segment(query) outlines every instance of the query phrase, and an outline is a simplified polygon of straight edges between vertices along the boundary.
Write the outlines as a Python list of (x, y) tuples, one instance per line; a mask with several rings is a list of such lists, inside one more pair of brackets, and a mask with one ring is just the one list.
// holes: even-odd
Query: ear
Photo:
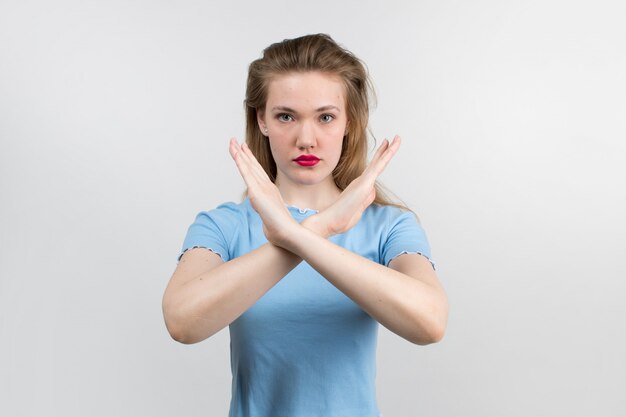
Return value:
[(257, 122), (259, 126), (259, 128), (261, 132), (264, 136), (268, 136), (267, 129), (264, 116), (264, 111), (260, 110), (257, 110)]
[(348, 132), (349, 134), (350, 128), (349, 130), (350, 125), (350, 121), (348, 120), (346, 123), (345, 131), (344, 132), (344, 136), (347, 136)]

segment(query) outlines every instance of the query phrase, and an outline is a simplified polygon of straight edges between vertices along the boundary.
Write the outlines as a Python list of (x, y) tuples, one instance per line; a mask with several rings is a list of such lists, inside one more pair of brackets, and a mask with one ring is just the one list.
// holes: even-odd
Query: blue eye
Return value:
[(278, 120), (282, 121), (283, 122), (288, 122), (293, 120), (292, 116), (288, 114), (284, 113), (277, 115)]
[(332, 121), (335, 117), (331, 114), (324, 114), (320, 117), (320, 121), (324, 123), (328, 123)]

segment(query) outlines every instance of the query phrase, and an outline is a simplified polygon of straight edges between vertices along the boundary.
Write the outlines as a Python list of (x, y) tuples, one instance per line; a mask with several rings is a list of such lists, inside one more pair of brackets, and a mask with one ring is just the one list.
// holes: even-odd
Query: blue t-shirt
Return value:
[[(375, 391), (377, 322), (305, 262), (303, 261), (230, 325), (232, 384), (232, 394), (229, 417), (317, 417), (321, 416), (364, 417), (379, 417)], [(430, 249), (425, 233), (413, 213), (391, 206), (370, 205), (363, 214), (358, 224), (347, 232), (330, 238), (332, 242), (375, 262), (386, 265), (394, 258), (405, 253), (419, 253), (431, 260)], [(247, 199), (240, 204), (226, 203), (213, 210), (200, 212), (188, 230), (179, 259), (185, 251), (194, 247), (204, 247), (220, 255), (225, 262), (254, 250), (267, 242), (260, 218)], [(313, 210), (289, 207), (290, 214), (299, 222), (317, 212)]]

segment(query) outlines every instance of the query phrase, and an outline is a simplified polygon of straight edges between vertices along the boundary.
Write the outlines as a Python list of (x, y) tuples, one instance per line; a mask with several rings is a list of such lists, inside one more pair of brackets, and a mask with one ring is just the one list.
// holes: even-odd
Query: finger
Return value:
[(243, 160), (244, 162), (249, 163), (249, 157), (247, 157), (241, 144), (239, 144), (236, 138), (231, 138), (229, 145), (229, 151), (234, 160), (237, 156)]
[(248, 171), (251, 175), (256, 175), (255, 168), (255, 164), (256, 160), (251, 152), (245, 143), (242, 143), (240, 146), (238, 143), (238, 150), (241, 161), (247, 165)]
[(389, 143), (387, 139), (385, 137), (381, 143), (381, 144), (376, 151), (372, 158), (369, 162), (363, 173), (367, 175), (367, 174), (373, 170), (376, 163), (380, 158), (387, 148)]
[(398, 135), (396, 135), (393, 140), (388, 150), (390, 150), (395, 154), (399, 148), (401, 144), (401, 137)]
[(263, 180), (270, 181), (269, 177), (264, 169), (258, 161), (246, 143), (242, 143), (242, 150), (248, 158), (252, 169), (259, 179), (259, 180)]
[(399, 148), (401, 141), (400, 136), (396, 135), (393, 140), (382, 153), (378, 159), (372, 162), (372, 168), (375, 173), (377, 177), (382, 173), (388, 164)]
[(400, 136), (396, 135), (393, 140), (385, 151), (381, 156), (380, 161), (379, 159), (378, 164), (382, 164), (384, 168), (395, 154), (399, 148), (401, 141)]
[(385, 151), (381, 157), (381, 159), (385, 160), (388, 162), (395, 154), (399, 148), (401, 143), (401, 139), (400, 136), (396, 135), (393, 140)]
[(232, 158), (235, 159), (235, 157), (238, 151), (238, 144), (235, 137), (234, 139), (234, 137), (230, 139), (229, 144), (229, 152)]
[(241, 176), (248, 188), (249, 188), (257, 184), (258, 181), (255, 174), (251, 170), (249, 161), (238, 142), (233, 138), (230, 143), (229, 151), (235, 162)]
[(382, 155), (385, 152), (389, 145), (389, 141), (385, 138), (375, 153), (370, 163), (373, 162), (377, 161)]
[(265, 170), (261, 165), (256, 158), (256, 157), (252, 151), (245, 142), (242, 146), (243, 151), (244, 151), (249, 158), (251, 163), (251, 164), (254, 168), (259, 174), (260, 175), (265, 178), (268, 178)]

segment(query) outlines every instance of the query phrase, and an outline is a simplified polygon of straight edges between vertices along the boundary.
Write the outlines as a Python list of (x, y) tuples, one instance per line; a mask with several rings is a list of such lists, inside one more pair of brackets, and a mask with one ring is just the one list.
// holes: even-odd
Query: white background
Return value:
[(622, 1), (320, 1), (311, 2), (105, 1), (0, 0), (0, 416), (226, 416), (230, 394), (230, 377), (227, 330), (196, 345), (182, 345), (169, 338), (162, 318), (161, 299), (187, 229), (198, 212), (240, 198), (244, 185), (227, 153), (227, 140), (243, 134), (243, 96), (247, 66), (270, 43), (309, 33), (326, 32), (367, 62), (379, 96), (370, 123), (377, 139), (402, 134), (403, 146), (384, 174), (382, 181), (420, 215), (451, 304), (448, 331), (442, 343), (421, 348), (381, 329), (378, 360), (378, 398), (384, 417), (419, 416), (625, 416), (624, 316), (626, 225), (626, 7)]

